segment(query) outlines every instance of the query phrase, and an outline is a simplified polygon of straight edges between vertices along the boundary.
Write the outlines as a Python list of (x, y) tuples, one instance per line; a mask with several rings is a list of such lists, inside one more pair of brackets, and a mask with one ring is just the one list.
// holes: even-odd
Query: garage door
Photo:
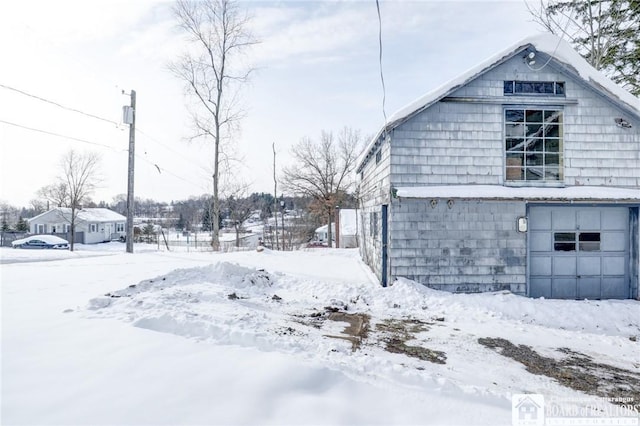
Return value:
[(629, 298), (629, 208), (619, 207), (529, 206), (529, 293), (531, 297), (539, 297), (569, 299), (584, 299)]

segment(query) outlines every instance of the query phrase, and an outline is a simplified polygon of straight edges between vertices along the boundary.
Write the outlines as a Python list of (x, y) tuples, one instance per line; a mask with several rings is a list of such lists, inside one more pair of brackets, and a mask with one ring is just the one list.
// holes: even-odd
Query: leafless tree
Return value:
[(187, 51), (177, 61), (170, 64), (169, 69), (177, 77), (186, 83), (187, 94), (194, 100), (194, 107), (191, 112), (196, 132), (194, 138), (203, 137), (212, 140), (214, 149), (213, 156), (212, 239), (211, 244), (214, 250), (219, 250), (220, 182), (220, 169), (224, 151), (224, 142), (228, 142), (232, 131), (244, 114), (243, 110), (239, 105), (239, 90), (248, 79), (251, 69), (242, 64), (242, 55), (246, 48), (255, 43), (247, 28), (249, 20), (233, 0), (178, 0), (173, 10), (179, 26), (187, 34), (189, 45)]
[(310, 196), (314, 201), (314, 207), (322, 213), (328, 225), (328, 245), (332, 247), (332, 218), (335, 208), (352, 188), (354, 182), (353, 173), (362, 138), (359, 131), (345, 127), (338, 134), (336, 138), (332, 132), (323, 131), (318, 143), (309, 138), (304, 138), (292, 148), (292, 155), (296, 162), (295, 166), (284, 168), (284, 185), (287, 190), (296, 194)]
[(78, 212), (82, 207), (84, 203), (90, 201), (90, 196), (100, 182), (99, 169), (99, 157), (95, 152), (79, 153), (73, 150), (69, 150), (62, 158), (60, 164), (60, 173), (56, 179), (56, 182), (48, 187), (52, 191), (43, 191), (42, 194), (51, 198), (47, 198), (57, 206), (62, 207), (66, 207), (70, 209), (69, 213), (64, 215), (65, 219), (70, 223), (70, 250), (74, 251), (75, 228)]
[(37, 194), (40, 197), (45, 199), (51, 203), (55, 207), (70, 207), (69, 204), (70, 200), (69, 193), (69, 189), (66, 183), (61, 181), (46, 186), (40, 189)]
[(249, 185), (241, 182), (237, 182), (226, 187), (225, 194), (226, 195), (222, 204), (235, 231), (235, 246), (240, 248), (240, 234), (244, 229), (244, 223), (252, 214), (253, 207), (248, 196)]

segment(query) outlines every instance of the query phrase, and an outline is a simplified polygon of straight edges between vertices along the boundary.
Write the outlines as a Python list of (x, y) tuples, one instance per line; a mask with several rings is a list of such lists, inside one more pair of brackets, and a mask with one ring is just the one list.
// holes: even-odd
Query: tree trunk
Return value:
[(71, 229), (70, 234), (71, 232), (70, 251), (74, 251), (75, 237), (75, 226), (76, 208), (72, 206), (71, 209), (71, 223), (70, 225)]
[(330, 208), (327, 213), (328, 225), (327, 233), (328, 241), (328, 247), (331, 248), (333, 247), (332, 238), (332, 211)]

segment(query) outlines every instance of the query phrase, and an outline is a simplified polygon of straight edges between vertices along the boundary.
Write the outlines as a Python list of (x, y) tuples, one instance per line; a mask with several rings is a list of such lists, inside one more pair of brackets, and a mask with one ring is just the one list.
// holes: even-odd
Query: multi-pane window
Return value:
[(601, 237), (599, 232), (556, 232), (554, 235), (554, 251), (600, 251)]
[(97, 224), (93, 223), (91, 224), (90, 225), (90, 232), (93, 233), (97, 232)]
[(116, 232), (124, 232), (125, 223), (116, 223)]
[(563, 110), (555, 109), (509, 108), (505, 110), (505, 147), (506, 157), (505, 162), (506, 168), (505, 181), (558, 181), (563, 179), (562, 139), (563, 135)]
[(504, 95), (542, 95), (565, 96), (565, 86), (564, 82), (546, 81), (519, 81), (509, 80), (504, 82)]

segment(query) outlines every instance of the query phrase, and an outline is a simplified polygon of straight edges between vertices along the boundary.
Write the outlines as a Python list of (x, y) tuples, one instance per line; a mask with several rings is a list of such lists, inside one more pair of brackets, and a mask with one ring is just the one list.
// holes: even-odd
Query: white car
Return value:
[(12, 242), (13, 248), (32, 249), (68, 249), (69, 245), (68, 241), (62, 238), (52, 235), (36, 235), (16, 240)]

